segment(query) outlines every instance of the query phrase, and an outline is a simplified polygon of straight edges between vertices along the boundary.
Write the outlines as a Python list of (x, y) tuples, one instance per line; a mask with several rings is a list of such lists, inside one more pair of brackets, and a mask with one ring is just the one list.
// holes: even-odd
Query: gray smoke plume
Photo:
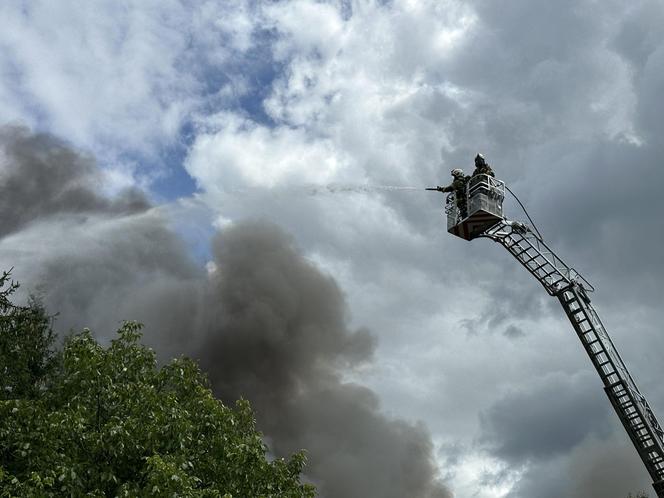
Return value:
[(92, 160), (81, 156), (59, 140), (46, 135), (33, 135), (23, 128), (3, 128), (0, 133), (2, 159), (0, 163), (0, 267), (13, 267), (25, 290), (39, 290), (49, 310), (60, 313), (56, 324), (60, 330), (91, 328), (102, 338), (109, 338), (122, 319), (138, 319), (145, 324), (146, 341), (155, 347), (163, 358), (182, 353), (199, 358), (217, 393), (228, 402), (244, 395), (255, 407), (259, 424), (276, 456), (304, 448), (309, 454), (307, 473), (326, 498), (384, 497), (445, 498), (452, 496), (437, 480), (430, 437), (425, 428), (382, 415), (376, 394), (365, 387), (343, 381), (344, 371), (369, 360), (376, 342), (366, 330), (348, 331), (347, 310), (342, 293), (332, 278), (324, 275), (297, 250), (293, 241), (275, 226), (258, 222), (237, 224), (216, 236), (213, 246), (216, 269), (210, 276), (191, 261), (184, 242), (172, 231), (162, 210), (150, 209), (144, 197), (137, 193), (111, 200), (96, 192), (99, 173)]
[(124, 214), (139, 212), (148, 208), (148, 203), (143, 193), (135, 189), (128, 189), (112, 200), (98, 194), (102, 179), (93, 159), (78, 153), (59, 140), (47, 134), (32, 134), (27, 128), (16, 126), (5, 126), (0, 129), (0, 182), (2, 189), (0, 200), (0, 236), (13, 232), (29, 222), (60, 213), (89, 213)]
[(211, 295), (216, 314), (212, 319), (213, 324), (198, 356), (222, 398), (229, 401), (245, 395), (253, 402), (261, 426), (270, 437), (277, 453), (284, 454), (307, 447), (310, 457), (310, 470), (324, 497), (441, 497), (450, 495), (434, 480), (435, 466), (431, 458), (432, 444), (425, 428), (389, 419), (380, 414), (378, 400), (373, 392), (361, 386), (342, 382), (343, 370), (370, 358), (374, 341), (366, 330), (352, 332), (347, 329), (345, 304), (340, 290), (332, 279), (323, 275), (300, 255), (289, 238), (276, 227), (259, 222), (233, 227), (219, 235), (214, 244), (217, 272), (213, 280)]

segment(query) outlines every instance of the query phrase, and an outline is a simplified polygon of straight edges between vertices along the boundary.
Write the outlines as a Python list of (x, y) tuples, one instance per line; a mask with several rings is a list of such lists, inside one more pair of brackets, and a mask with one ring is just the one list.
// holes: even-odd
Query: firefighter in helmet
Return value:
[(474, 177), (478, 175), (483, 174), (488, 175), (492, 177), (496, 177), (491, 167), (486, 161), (484, 157), (481, 153), (478, 153), (474, 160), (475, 164), (475, 169), (472, 175)]
[(454, 192), (456, 204), (462, 219), (467, 218), (467, 210), (466, 187), (470, 177), (464, 174), (462, 170), (458, 168), (451, 170), (451, 173), (454, 179), (450, 185), (443, 187), (439, 186), (435, 189), (441, 192)]

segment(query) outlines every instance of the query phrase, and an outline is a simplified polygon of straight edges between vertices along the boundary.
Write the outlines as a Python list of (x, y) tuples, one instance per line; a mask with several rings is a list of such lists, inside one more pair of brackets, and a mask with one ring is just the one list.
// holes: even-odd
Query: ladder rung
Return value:
[[(526, 251), (525, 254), (527, 254), (528, 257), (523, 259), (522, 262), (525, 264), (535, 260), (541, 256), (539, 253), (534, 253), (536, 254), (532, 255)], [(547, 262), (546, 259), (544, 264), (548, 263)], [(539, 265), (542, 266), (544, 265)]]
[(517, 247), (523, 250), (516, 252), (518, 251), (514, 251), (514, 256), (518, 258), (521, 254), (525, 253), (531, 248), (529, 247), (523, 249), (523, 247), (517, 244)]
[(578, 298), (574, 295), (571, 295), (573, 296), (569, 299), (564, 301), (565, 305), (568, 306), (576, 301), (577, 302), (578, 302)]
[(533, 275), (539, 280), (540, 280), (539, 274), (538, 273), (541, 268), (535, 264), (535, 266), (531, 266), (530, 264), (526, 264), (526, 266)]
[[(536, 258), (537, 257), (533, 257), (531, 258), (522, 260), (522, 264), (526, 266), (528, 266), (530, 262), (534, 261)], [(535, 268), (530, 268), (533, 269), (538, 268), (541, 266), (536, 264)]]
[[(539, 263), (534, 263), (538, 266), (533, 267), (533, 271), (537, 273), (537, 278), (549, 278), (555, 271), (551, 273), (546, 273), (546, 269), (548, 265), (548, 263), (541, 264)], [(541, 273), (544, 272), (544, 274)]]
[[(615, 393), (614, 398), (618, 400), (624, 400), (620, 402), (622, 403), (626, 403), (628, 401), (632, 403), (633, 403), (632, 399), (627, 392), (624, 391), (620, 394), (616, 394)], [(626, 397), (626, 401), (625, 399)]]

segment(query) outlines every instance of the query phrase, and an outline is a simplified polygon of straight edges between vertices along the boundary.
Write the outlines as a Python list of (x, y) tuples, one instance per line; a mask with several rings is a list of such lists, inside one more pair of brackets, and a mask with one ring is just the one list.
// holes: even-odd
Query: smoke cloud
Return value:
[(146, 325), (146, 340), (165, 357), (184, 353), (199, 359), (219, 397), (229, 402), (241, 396), (250, 400), (272, 450), (279, 456), (305, 447), (309, 453), (308, 477), (316, 483), (326, 498), (381, 497), (448, 498), (452, 494), (438, 481), (431, 439), (424, 426), (386, 417), (373, 390), (344, 380), (344, 375), (371, 358), (376, 339), (366, 330), (349, 330), (345, 296), (331, 277), (323, 274), (299, 252), (293, 241), (276, 226), (260, 222), (239, 223), (219, 233), (213, 241), (214, 269), (208, 274), (192, 262), (186, 245), (172, 229), (162, 211), (151, 208), (141, 193), (131, 190), (112, 200), (98, 193), (100, 174), (94, 162), (49, 135), (35, 135), (22, 128), (0, 129), (1, 160), (0, 165), (0, 266), (15, 266), (15, 275), (27, 290), (39, 290), (49, 310), (60, 313), (56, 326), (62, 330), (90, 327), (102, 337), (109, 337), (121, 319), (138, 319)]
[(74, 151), (61, 141), (47, 134), (33, 134), (26, 128), (18, 126), (5, 126), (0, 129), (0, 148), (1, 152), (0, 181), (2, 192), (0, 199), (0, 236), (16, 231), (30, 221), (44, 218), (61, 213), (101, 213), (121, 215), (145, 211), (149, 203), (141, 191), (132, 188), (124, 190), (115, 199), (109, 199), (97, 193), (102, 183), (102, 177), (93, 159)]
[(261, 425), (269, 436), (277, 453), (284, 454), (304, 447), (309, 451), (312, 476), (316, 476), (322, 495), (330, 497), (449, 497), (443, 486), (435, 482), (435, 466), (432, 460), (432, 445), (426, 428), (388, 419), (380, 414), (377, 396), (365, 387), (343, 382), (343, 371), (370, 358), (375, 339), (365, 330), (349, 331), (346, 325), (346, 308), (341, 291), (330, 277), (324, 276), (298, 253), (291, 240), (276, 227), (262, 223), (250, 223), (231, 228), (218, 236), (213, 245), (217, 267), (212, 286), (214, 322), (198, 355), (213, 384), (226, 401), (245, 395), (253, 402)]

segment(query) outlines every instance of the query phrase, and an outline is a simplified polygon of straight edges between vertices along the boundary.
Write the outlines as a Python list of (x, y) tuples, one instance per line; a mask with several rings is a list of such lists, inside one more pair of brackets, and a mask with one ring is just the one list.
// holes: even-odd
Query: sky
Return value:
[[(24, 294), (40, 294), (62, 332), (89, 326), (102, 341), (111, 338), (122, 319), (137, 319), (145, 323), (145, 340), (165, 359), (183, 354), (198, 358), (222, 400), (246, 396), (255, 407), (260, 427), (275, 456), (306, 448), (310, 459), (306, 473), (324, 497), (519, 498), (620, 498), (650, 488), (650, 480), (602, 391), (601, 383), (559, 306), (501, 247), (486, 240), (465, 241), (447, 234), (439, 193), (385, 187), (423, 187), (448, 184), (453, 167), (471, 171), (473, 157), (479, 151), (523, 202), (550, 246), (597, 288), (591, 300), (654, 412), (664, 418), (664, 332), (661, 186), (664, 182), (664, 29), (664, 6), (660, 1), (432, 0), (92, 0), (87, 2), (26, 0), (0, 4), (0, 268), (12, 270)], [(526, 217), (510, 198), (504, 212), (513, 220)]]

